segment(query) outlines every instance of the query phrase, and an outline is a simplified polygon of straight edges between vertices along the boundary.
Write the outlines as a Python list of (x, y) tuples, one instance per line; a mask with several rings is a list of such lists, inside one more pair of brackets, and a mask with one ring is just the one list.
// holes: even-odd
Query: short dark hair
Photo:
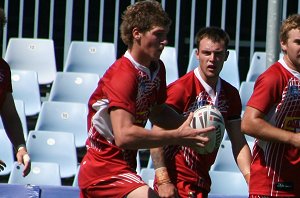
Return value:
[(200, 41), (204, 38), (207, 38), (213, 40), (211, 41), (217, 42), (224, 41), (224, 44), (227, 51), (228, 47), (228, 46), (230, 39), (229, 35), (222, 29), (221, 28), (212, 26), (213, 27), (208, 27), (202, 28), (198, 31), (195, 38), (195, 43), (198, 50), (199, 48)]

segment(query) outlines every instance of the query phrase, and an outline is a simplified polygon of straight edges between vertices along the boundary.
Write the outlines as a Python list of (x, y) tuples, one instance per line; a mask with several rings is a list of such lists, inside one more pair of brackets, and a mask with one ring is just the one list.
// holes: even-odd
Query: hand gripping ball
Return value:
[(210, 140), (205, 146), (204, 148), (202, 147), (193, 148), (200, 154), (206, 154), (211, 153), (215, 150), (218, 149), (223, 138), (225, 129), (225, 126), (223, 117), (219, 110), (214, 106), (210, 105), (206, 105), (201, 107), (194, 111), (194, 114), (193, 119), (191, 123), (191, 127), (198, 129), (207, 128), (205, 127), (213, 126), (217, 129), (211, 132), (201, 134), (201, 136), (208, 136)]

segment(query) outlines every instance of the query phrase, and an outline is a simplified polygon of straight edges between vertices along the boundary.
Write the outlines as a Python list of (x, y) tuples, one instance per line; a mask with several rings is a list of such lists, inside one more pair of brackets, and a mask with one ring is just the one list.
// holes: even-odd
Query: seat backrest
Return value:
[(24, 102), (25, 112), (26, 116), (31, 116), (35, 115), (39, 113), (41, 108), (41, 98), (39, 85), (38, 80), (37, 72), (28, 70), (11, 70), (11, 77), (12, 81), (13, 95), (14, 99), (21, 100)]
[(179, 75), (178, 68), (177, 55), (175, 47), (172, 47), (166, 46), (162, 52), (160, 58), (163, 62), (165, 66), (166, 70), (166, 81), (167, 85), (174, 81), (178, 79)]
[(226, 61), (224, 62), (223, 67), (223, 68), (220, 73), (220, 77), (226, 81), (228, 82), (239, 90), (240, 85), (239, 70), (238, 64), (236, 51), (232, 49), (229, 49), (229, 55)]
[(90, 97), (93, 92), (96, 88), (99, 80), (99, 76), (97, 74), (89, 73), (67, 72), (57, 72), (56, 77), (52, 85), (49, 96), (49, 101), (55, 101), (76, 102), (83, 103), (87, 104)]
[(38, 80), (39, 84), (50, 84), (54, 80), (56, 71), (57, 71), (56, 66), (56, 62), (54, 48), (54, 44), (53, 40), (49, 39), (25, 38), (11, 38), (8, 43), (7, 49), (5, 55), (5, 59), (8, 63), (12, 69), (19, 70), (27, 70), (36, 71), (38, 75)]
[(248, 72), (247, 71), (246, 81), (256, 81), (257, 77), (266, 70), (266, 52), (254, 52), (253, 56), (252, 56)]
[(41, 131), (35, 130), (37, 131), (30, 131), (26, 144), (28, 152), (32, 161), (39, 162), (51, 162), (59, 164), (61, 178), (67, 178), (75, 176), (77, 169), (77, 156), (74, 137), (72, 133), (48, 131)]
[(234, 159), (233, 155), (232, 148), (230, 140), (223, 140), (218, 151), (214, 164), (212, 165), (211, 170), (222, 171), (228, 171), (239, 172), (239, 169)]
[(153, 187), (153, 183), (155, 175), (155, 171), (154, 168), (142, 168), (140, 173), (140, 177), (141, 176), (143, 181), (144, 181), (151, 187)]
[(222, 171), (217, 171), (211, 170), (209, 173), (212, 181), (211, 188), (209, 195), (213, 195), (232, 196), (243, 196), (247, 197), (248, 195), (248, 187), (246, 182), (242, 174), (243, 173), (238, 172)]
[(44, 101), (40, 112), (37, 119), (35, 130), (58, 131), (68, 132), (73, 134), (75, 138), (75, 143), (76, 147), (85, 147), (85, 142), (87, 138), (87, 105), (82, 103), (66, 102)]
[(151, 154), (148, 159), (147, 166), (147, 168), (154, 168), (153, 160), (152, 159)]
[(0, 159), (6, 164), (6, 168), (2, 171), (0, 171), (0, 176), (3, 175), (9, 175), (11, 171), (13, 163), (14, 163), (14, 153), (12, 144), (7, 136), (7, 135), (4, 129), (0, 129), (0, 143), (1, 147), (0, 152)]
[(80, 165), (78, 165), (77, 171), (74, 177), (72, 184), (73, 187), (78, 187), (78, 178), (80, 167)]
[(239, 92), (241, 98), (242, 106), (242, 110), (245, 110), (247, 103), (251, 96), (253, 92), (255, 82), (251, 81), (243, 81), (241, 84)]
[[(25, 141), (27, 138), (28, 132), (27, 121), (25, 111), (24, 102), (21, 100), (14, 100), (15, 106), (18, 114), (20, 118), (23, 130)], [(3, 122), (2, 123), (2, 119), (0, 116), (0, 129), (4, 129)]]
[(194, 48), (192, 51), (192, 52), (189, 58), (189, 61), (186, 73), (187, 73), (193, 70), (198, 67), (199, 63), (199, 61), (196, 56), (196, 50), (198, 49)]
[(29, 184), (34, 185), (44, 185), (61, 186), (61, 179), (60, 175), (59, 166), (57, 163), (47, 162), (36, 162), (32, 161), (31, 164), (31, 170), (29, 174), (25, 177), (23, 176), (23, 172), (24, 166), (21, 164), (20, 166), (16, 161), (13, 165), (13, 166), (8, 182), (10, 184), (21, 184), (25, 185)]
[[(227, 61), (224, 62), (223, 68), (220, 74), (221, 79), (222, 78), (238, 89), (239, 89), (240, 84), (239, 71), (237, 58), (236, 51), (232, 49), (229, 50), (229, 55)], [(187, 74), (190, 70), (191, 71), (198, 67), (199, 63), (199, 61), (196, 57), (196, 49), (194, 48), (191, 54), (189, 59), (189, 63), (187, 69)]]
[(116, 58), (116, 51), (115, 47), (113, 43), (103, 42), (99, 42), (77, 41), (72, 41), (69, 48), (66, 60), (64, 67), (64, 72), (75, 72), (96, 73), (101, 78), (108, 68), (115, 62)]

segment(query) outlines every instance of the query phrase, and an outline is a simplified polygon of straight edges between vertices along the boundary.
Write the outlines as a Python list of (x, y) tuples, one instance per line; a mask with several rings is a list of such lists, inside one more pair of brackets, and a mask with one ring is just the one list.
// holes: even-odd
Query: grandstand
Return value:
[[(31, 39), (35, 41), (40, 40), (53, 42), (54, 55), (52, 60), (55, 65), (55, 72), (59, 74), (66, 72), (65, 64), (68, 60), (68, 54), (72, 42), (84, 42), (89, 43), (86, 53), (94, 54), (98, 48), (92, 43), (108, 43), (114, 46), (115, 54), (111, 59), (120, 57), (126, 49), (119, 36), (119, 26), (123, 10), (129, 5), (136, 1), (132, 0), (68, 0), (64, 1), (58, 0), (21, 0), (17, 1), (7, 0), (0, 0), (0, 5), (7, 14), (8, 23), (0, 37), (1, 53), (2, 57), (7, 59), (9, 43), (12, 39)], [(235, 55), (236, 65), (239, 82), (236, 88), (245, 81), (255, 52), (266, 52), (266, 36), (268, 1), (256, 1), (229, 0), (215, 1), (207, 0), (203, 1), (189, 0), (160, 0), (164, 8), (169, 14), (173, 22), (168, 38), (169, 40), (168, 47), (175, 49), (175, 60), (178, 66), (178, 74), (177, 78), (185, 74), (188, 68), (194, 47), (194, 35), (200, 27), (209, 26), (220, 26), (229, 33), (231, 40), (229, 47)], [(282, 20), (289, 14), (300, 12), (300, 0), (294, 1), (282, 0)], [(46, 83), (39, 82), (41, 106), (45, 101), (50, 102), (49, 98), (54, 78)], [(36, 128), (39, 112), (26, 115), (28, 133)], [(140, 169), (146, 168), (149, 160), (149, 150), (139, 150)], [(61, 185), (72, 187), (76, 174), (71, 177), (62, 179)], [(35, 53), (39, 48), (39, 42), (35, 44), (29, 43), (28, 47), (29, 53)], [(79, 75), (74, 77), (74, 85), (85, 84), (84, 78)], [(85, 150), (77, 147), (77, 159), (79, 165)], [(0, 175), (0, 183), (7, 183), (11, 174)], [(62, 115), (67, 119), (70, 114), (65, 111)], [(14, 62), (13, 57), (10, 53), (11, 66)], [(44, 57), (38, 54), (40, 60)], [(29, 190), (36, 191), (33, 187)], [(31, 58), (32, 62), (37, 59)], [(224, 76), (225, 80), (230, 77)], [(26, 69), (21, 67), (16, 69)]]

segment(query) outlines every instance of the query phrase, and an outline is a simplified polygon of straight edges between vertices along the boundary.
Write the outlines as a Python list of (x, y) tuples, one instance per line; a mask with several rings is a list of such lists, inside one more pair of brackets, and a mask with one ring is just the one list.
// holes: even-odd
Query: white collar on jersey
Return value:
[(153, 73), (152, 78), (151, 76), (151, 72), (149, 68), (145, 66), (142, 65), (136, 61), (134, 59), (131, 54), (130, 54), (128, 50), (127, 50), (124, 55), (124, 57), (128, 58), (131, 62), (136, 68), (145, 72), (149, 77), (150, 78), (154, 79), (154, 78), (158, 72), (159, 68), (159, 65), (157, 68)]
[(207, 84), (203, 79), (200, 74), (198, 67), (194, 69), (194, 73), (195, 75), (202, 85), (207, 93), (208, 93), (213, 102), (214, 106), (215, 105), (217, 104), (218, 94), (220, 93), (221, 85), (221, 81), (219, 76), (217, 83), (216, 90), (215, 92), (214, 89)]
[(300, 79), (300, 73), (297, 71), (290, 68), (286, 63), (283, 58), (284, 57), (280, 58), (278, 62), (281, 63), (282, 66), (291, 73), (297, 78)]

